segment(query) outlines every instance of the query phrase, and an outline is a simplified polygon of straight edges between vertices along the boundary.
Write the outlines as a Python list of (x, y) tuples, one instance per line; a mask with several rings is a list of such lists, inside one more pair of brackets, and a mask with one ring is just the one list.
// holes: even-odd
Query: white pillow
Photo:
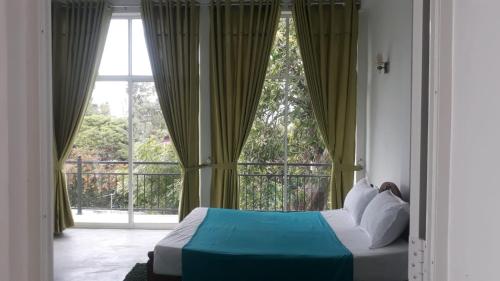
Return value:
[(409, 204), (405, 202), (393, 194), (389, 189), (383, 192), (378, 194), (368, 205), (362, 217), (361, 226), (368, 234), (371, 240), (370, 249), (380, 248), (389, 245), (397, 239), (407, 227), (409, 222)]
[(359, 225), (364, 211), (367, 206), (372, 199), (377, 195), (377, 190), (370, 186), (366, 178), (357, 182), (354, 186), (348, 193), (345, 199), (344, 204), (344, 209), (348, 211), (356, 225)]

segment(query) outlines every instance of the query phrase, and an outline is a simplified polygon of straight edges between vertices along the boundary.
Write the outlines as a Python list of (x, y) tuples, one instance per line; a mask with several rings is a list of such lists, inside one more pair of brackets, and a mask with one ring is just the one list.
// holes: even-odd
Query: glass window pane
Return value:
[(128, 20), (124, 19), (112, 19), (110, 25), (107, 36), (105, 46), (100, 65), (98, 75), (128, 75)]
[(77, 156), (82, 156), (83, 160), (106, 161), (126, 161), (128, 157), (128, 82), (119, 82), (97, 81), (94, 88), (83, 122), (78, 133), (71, 153), (69, 159), (76, 159)]
[(108, 115), (126, 120), (128, 116), (128, 82), (124, 81), (97, 81), (95, 84), (91, 100), (87, 109), (86, 115), (99, 114)]
[(148, 76), (152, 75), (149, 57), (147, 49), (145, 40), (143, 27), (142, 20), (138, 19), (134, 19), (132, 22), (132, 75), (141, 75)]
[[(281, 18), (279, 24), (275, 41), (272, 49), (262, 96), (253, 126), (240, 158), (239, 172), (240, 188), (240, 209), (269, 210), (291, 210), (295, 211), (314, 210), (321, 210), (325, 208), (328, 196), (328, 186), (330, 178), (330, 160), (318, 130), (305, 80), (304, 70), (296, 35), (295, 27), (292, 18)], [(284, 162), (288, 162), (287, 171), (288, 177), (284, 178), (285, 169)], [(242, 162), (253, 162), (250, 166)]]
[(305, 80), (298, 78), (290, 81), (289, 88), (289, 112), (288, 135), (288, 159), (290, 163), (325, 163), (329, 161), (329, 156), (322, 139), (317, 125), (312, 106)]
[[(70, 201), (76, 222), (128, 223), (128, 167), (127, 163), (128, 155), (128, 82), (105, 82), (97, 81), (95, 85), (91, 100), (89, 104), (82, 124), (77, 136), (66, 166), (66, 172)], [(82, 173), (78, 175), (77, 158), (82, 158)], [(78, 186), (78, 179), (81, 175), (82, 185)], [(79, 206), (82, 210), (82, 214), (78, 214)]]
[(290, 29), (289, 34), (290, 32), (289, 43), (289, 61), (293, 63), (287, 64), (288, 68), (291, 77), (305, 77), (303, 62), (301, 57), (300, 50), (298, 43), (298, 39), (296, 33), (295, 24), (292, 17), (290, 20)]
[(326, 208), (328, 197), (328, 192), (330, 173), (330, 159), (317, 125), (308, 91), (306, 86), (305, 79), (298, 79), (290, 80), (289, 103), (288, 149), (290, 193), (289, 209), (294, 210), (322, 210)]
[(274, 40), (274, 44), (272, 50), (270, 54), (270, 58), (267, 70), (267, 78), (283, 78), (287, 71), (286, 57), (287, 55), (287, 40), (286, 20), (285, 18), (281, 18), (278, 25), (278, 29)]
[[(133, 112), (133, 119), (132, 119), (134, 130), (133, 129), (134, 147), (135, 153), (134, 160), (141, 161), (177, 161), (174, 147), (171, 141), (161, 109), (153, 82), (138, 82), (132, 84)], [(154, 152), (153, 148), (158, 148)]]
[(255, 210), (284, 210), (283, 200), (284, 193), (283, 186), (283, 163), (285, 158), (284, 93), (284, 81), (276, 79), (266, 79), (254, 122), (240, 157), (238, 166), (240, 185), (240, 209)]
[(288, 139), (289, 185), (289, 209), (294, 210), (322, 210), (326, 208), (328, 201), (328, 189), (330, 178), (330, 165), (331, 161), (323, 141), (320, 134), (314, 114), (305, 78), (304, 69), (297, 40), (295, 25), (290, 17), (289, 57), (288, 70), (291, 78), (289, 85), (289, 110)]
[(239, 162), (271, 162), (276, 163), (284, 161), (284, 135), (284, 108), (284, 80), (266, 79), (260, 101), (252, 127), (240, 157)]
[(167, 130), (153, 82), (133, 83), (132, 89), (133, 105), (134, 162), (134, 222), (139, 223), (178, 223), (178, 215), (179, 194), (181, 187), (181, 173), (175, 150)]

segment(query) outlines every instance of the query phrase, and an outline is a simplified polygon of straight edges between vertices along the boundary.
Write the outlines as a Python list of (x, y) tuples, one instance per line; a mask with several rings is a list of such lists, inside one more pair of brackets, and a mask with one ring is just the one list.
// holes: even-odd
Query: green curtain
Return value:
[(213, 0), (210, 7), (211, 27), (210, 59), (211, 67), (211, 102), (212, 164), (213, 168), (211, 194), (211, 206), (222, 208), (239, 208), (237, 161), (250, 131), (255, 115), (262, 90), (271, 49), (279, 18), (280, 1), (245, 1)]
[(63, 169), (65, 161), (71, 150), (74, 139), (81, 123), (92, 91), (111, 16), (111, 9), (105, 0), (65, 0), (65, 1), (52, 1), (52, 58), (53, 80), (53, 110), (54, 132), (55, 210), (55, 216), (54, 233), (61, 233), (65, 228), (74, 226)]
[(199, 4), (194, 1), (177, 0), (167, 1), (142, 0), (142, 13), (147, 44), (152, 66), (153, 74), (161, 108), (173, 143), (176, 149), (183, 171), (183, 181), (179, 211), (180, 221), (189, 214), (191, 210), (199, 206), (199, 55)]
[(341, 208), (346, 195), (352, 186), (354, 173), (357, 168), (354, 164), (355, 158), (356, 98), (357, 33), (358, 23), (358, 12), (354, 0), (345, 0), (345, 5), (335, 5), (334, 1), (318, 0), (296, 0), (293, 9), (293, 13), (298, 39), (314, 113), (322, 136), (333, 163), (330, 186), (330, 199), (332, 208)]

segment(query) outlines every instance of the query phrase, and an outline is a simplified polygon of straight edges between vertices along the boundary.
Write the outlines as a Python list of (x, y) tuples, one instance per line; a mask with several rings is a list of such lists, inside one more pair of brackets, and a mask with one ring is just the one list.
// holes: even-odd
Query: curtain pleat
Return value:
[(332, 208), (341, 208), (346, 195), (353, 183), (354, 171), (358, 169), (354, 164), (355, 158), (356, 100), (357, 29), (358, 25), (358, 11), (353, 0), (345, 0), (345, 5), (334, 5), (333, 1), (321, 0), (295, 0), (293, 8), (293, 14), (296, 27), (299, 46), (303, 61), (305, 73), (314, 112), (321, 134), (333, 163), (330, 186), (330, 200)]
[(111, 9), (105, 0), (66, 0), (66, 1), (52, 1), (52, 48), (53, 90), (54, 151), (55, 193), (55, 216), (54, 233), (60, 233), (66, 228), (74, 225), (68, 195), (65, 176), (63, 172), (64, 164), (72, 148), (72, 145), (83, 118), (93, 87), (104, 45), (111, 17)]
[(212, 0), (210, 4), (211, 30), (210, 42), (211, 86), (211, 103), (212, 165), (213, 169), (211, 193), (211, 207), (238, 209), (239, 196), (238, 191), (238, 181), (237, 162), (245, 142), (252, 126), (263, 86), (270, 54), (279, 18), (280, 1), (251, 0), (244, 3), (226, 0)]
[(162, 112), (171, 138), (177, 152), (183, 173), (183, 179), (179, 211), (180, 221), (199, 205), (199, 84), (199, 5), (194, 1), (170, 0), (166, 1), (142, 0), (142, 14), (147, 46), (152, 66), (152, 70)]

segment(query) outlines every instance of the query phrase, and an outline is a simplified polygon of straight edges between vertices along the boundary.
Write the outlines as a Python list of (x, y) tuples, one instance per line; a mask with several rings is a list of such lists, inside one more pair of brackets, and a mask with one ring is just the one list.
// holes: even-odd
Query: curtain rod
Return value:
[[(113, 8), (131, 8), (140, 7), (140, 0), (108, 0)], [(291, 7), (293, 3), (293, 0), (281, 0), (281, 6), (287, 7)], [(211, 1), (212, 0), (198, 0), (196, 4), (202, 6), (209, 6)], [(345, 0), (334, 0), (334, 4), (337, 5), (345, 5)], [(355, 0), (355, 3), (358, 7), (359, 8), (361, 4), (361, 0)], [(235, 5), (239, 5), (236, 1), (240, 1), (239, 0), (235, 0), (234, 6)], [(318, 3), (323, 0), (319, 0)], [(272, 1), (274, 0), (269, 0)]]

